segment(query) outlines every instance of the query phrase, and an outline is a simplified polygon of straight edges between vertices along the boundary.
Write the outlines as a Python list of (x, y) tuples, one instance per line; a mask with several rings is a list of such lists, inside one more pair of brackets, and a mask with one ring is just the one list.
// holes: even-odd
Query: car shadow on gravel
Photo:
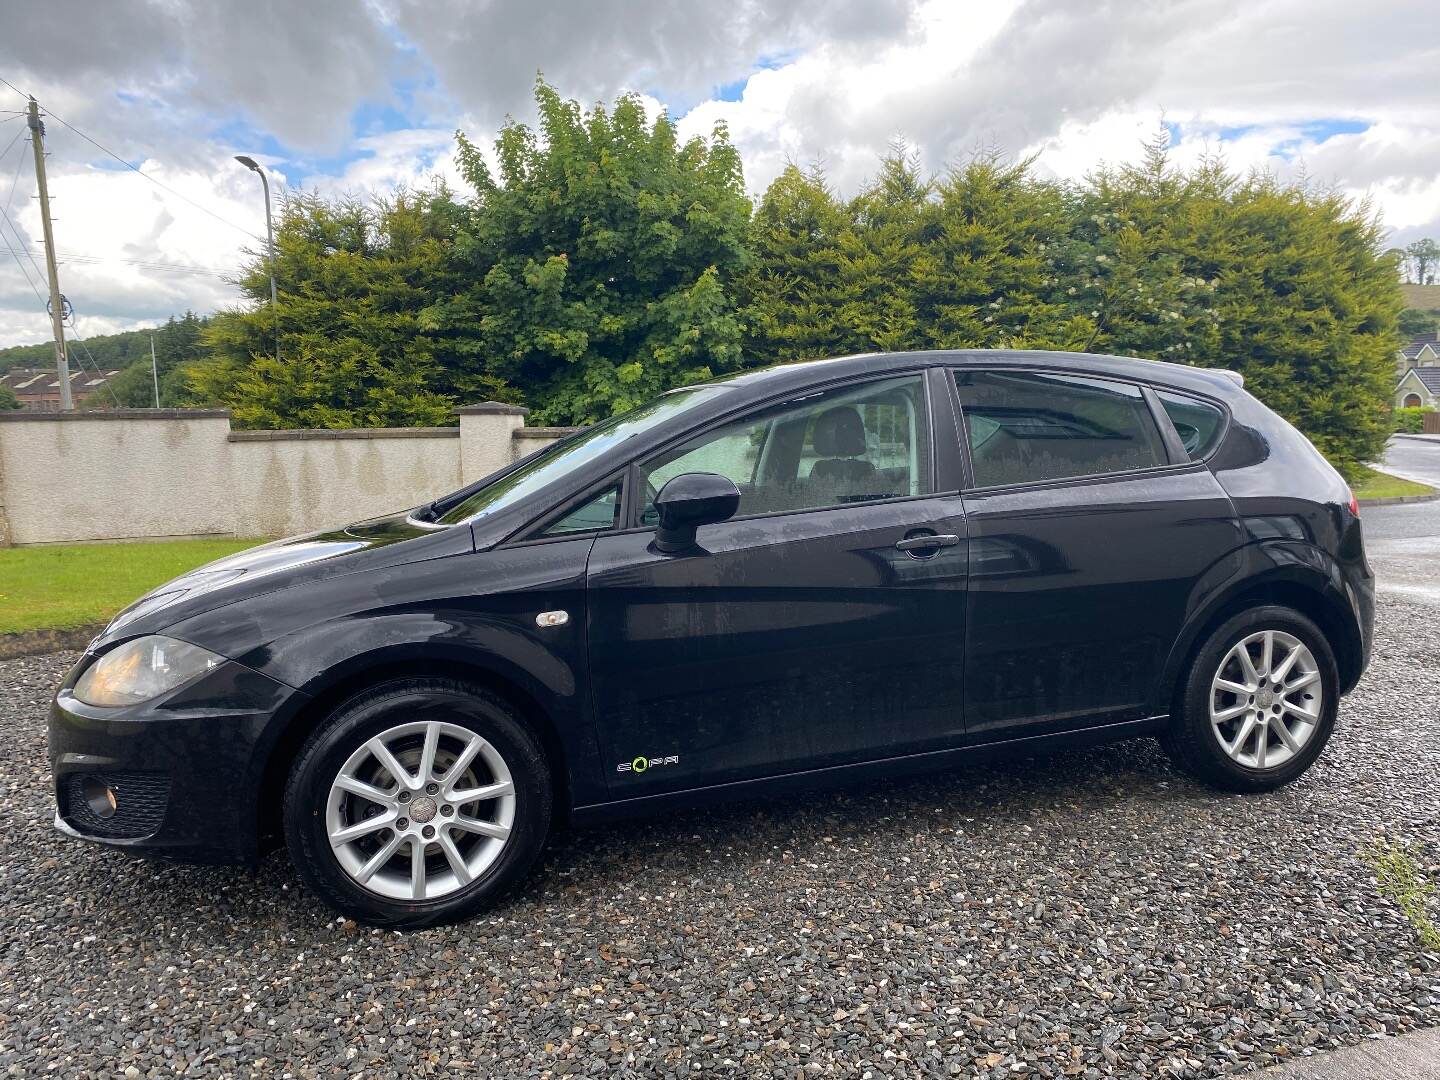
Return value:
[[(531, 917), (590, 894), (609, 895), (620, 889), (660, 888), (675, 881), (745, 876), (773, 857), (803, 858), (837, 840), (873, 848), (902, 847), (919, 831), (962, 830), (978, 837), (997, 829), (1001, 834), (1049, 820), (1066, 808), (1100, 809), (1113, 804), (1148, 804), (1154, 809), (1233, 799), (1203, 788), (1176, 773), (1154, 741), (1145, 738), (1084, 750), (1023, 757), (900, 779), (865, 781), (801, 796), (755, 799), (591, 828), (557, 830), (535, 870), (493, 910), (500, 917)], [(209, 867), (145, 860), (88, 846), (75, 852), (69, 867), (81, 905), (110, 929), (142, 935), (183, 918), (189, 936), (301, 930), (336, 917), (303, 889), (285, 851), (272, 852), (258, 868)], [(109, 903), (118, 879), (124, 881), (124, 903)]]

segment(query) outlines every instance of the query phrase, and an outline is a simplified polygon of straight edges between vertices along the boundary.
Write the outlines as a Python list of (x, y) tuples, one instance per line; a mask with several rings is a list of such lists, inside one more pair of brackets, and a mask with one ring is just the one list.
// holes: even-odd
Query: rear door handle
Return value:
[(932, 548), (937, 548), (955, 546), (959, 544), (960, 538), (953, 534), (926, 534), (907, 537), (897, 542), (894, 546), (899, 550), (907, 552)]

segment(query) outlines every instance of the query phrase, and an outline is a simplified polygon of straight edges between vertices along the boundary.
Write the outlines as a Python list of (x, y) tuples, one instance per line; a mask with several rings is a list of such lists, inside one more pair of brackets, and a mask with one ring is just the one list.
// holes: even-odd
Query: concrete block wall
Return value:
[(320, 431), (231, 431), (229, 412), (221, 410), (119, 410), (66, 413), (0, 412), (0, 544), (35, 544), (216, 535), (279, 536), (326, 528), (414, 506), (478, 479), (563, 436), (573, 429), (523, 427), (526, 410), (498, 402), (461, 408), (459, 427)]

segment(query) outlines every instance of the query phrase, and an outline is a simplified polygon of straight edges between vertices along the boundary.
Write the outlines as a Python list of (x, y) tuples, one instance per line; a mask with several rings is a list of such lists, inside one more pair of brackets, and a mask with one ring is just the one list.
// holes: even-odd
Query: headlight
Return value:
[(224, 658), (189, 643), (161, 636), (147, 636), (128, 642), (104, 655), (85, 672), (73, 689), (74, 697), (93, 706), (112, 707), (132, 705), (153, 699), (224, 662)]

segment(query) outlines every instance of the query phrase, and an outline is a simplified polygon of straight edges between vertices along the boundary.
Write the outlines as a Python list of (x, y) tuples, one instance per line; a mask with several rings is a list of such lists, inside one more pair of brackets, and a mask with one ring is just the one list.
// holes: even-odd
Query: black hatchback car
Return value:
[(964, 351), (854, 356), (756, 371), (666, 393), (640, 409), (581, 431), (463, 490), (406, 513), (261, 546), (172, 581), (120, 613), (65, 679), (53, 705), (50, 740), (60, 830), (124, 848), (194, 861), (252, 861), (283, 836), (302, 878), (335, 908), (377, 924), (418, 927), (473, 914), (531, 867), (556, 816), (591, 821), (701, 800), (958, 763), (975, 754), (1157, 735), (1183, 769), (1222, 789), (1259, 792), (1295, 779), (1316, 760), (1368, 658), (1374, 599), (1356, 504), (1347, 486), (1305, 438), (1223, 372), (1125, 358), (1038, 352)]

